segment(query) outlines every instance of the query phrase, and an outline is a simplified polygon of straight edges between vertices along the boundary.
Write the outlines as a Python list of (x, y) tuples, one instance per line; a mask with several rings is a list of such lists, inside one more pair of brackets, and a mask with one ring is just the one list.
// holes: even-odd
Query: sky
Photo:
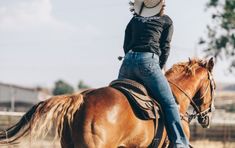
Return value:
[[(107, 86), (113, 80), (117, 78), (118, 73), (121, 62), (117, 60), (117, 57), (124, 54), (122, 47), (125, 28), (132, 16), (129, 10), (128, 0), (107, 0), (93, 1), (71, 0), (67, 1), (63, 0), (0, 0), (0, 82), (32, 87), (39, 86), (52, 88), (56, 80), (61, 79), (76, 87), (79, 81), (82, 80), (87, 84), (93, 87), (100, 87)], [(206, 0), (182, 0), (178, 1), (172, 0), (167, 0), (166, 5), (166, 14), (172, 18), (175, 27), (172, 43), (171, 53), (166, 67), (169, 68), (175, 63), (188, 60), (188, 58), (197, 55), (202, 58), (201, 47), (197, 45), (199, 38), (206, 35), (206, 25), (211, 22), (209, 13), (205, 11)], [(225, 74), (225, 71), (227, 66), (226, 62), (220, 62), (215, 68), (214, 73), (216, 81), (223, 82), (235, 83), (235, 77)]]

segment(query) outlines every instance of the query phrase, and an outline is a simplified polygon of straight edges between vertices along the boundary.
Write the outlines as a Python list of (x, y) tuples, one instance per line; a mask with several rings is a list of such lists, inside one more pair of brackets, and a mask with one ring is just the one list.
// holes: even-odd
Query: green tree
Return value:
[(62, 80), (59, 80), (55, 82), (55, 86), (53, 90), (53, 95), (57, 95), (70, 94), (74, 92), (74, 88), (70, 85)]
[(78, 88), (79, 90), (84, 89), (89, 89), (91, 87), (89, 85), (85, 84), (83, 80), (80, 80), (78, 84)]
[(211, 10), (212, 14), (211, 16), (213, 24), (207, 26), (208, 34), (207, 33), (207, 38), (206, 40), (202, 38), (199, 43), (200, 44), (204, 44), (205, 46), (205, 50), (206, 56), (214, 56), (216, 60), (218, 59), (222, 60), (225, 59), (229, 61), (230, 63), (229, 71), (232, 72), (235, 70), (235, 0), (209, 0), (206, 7)]

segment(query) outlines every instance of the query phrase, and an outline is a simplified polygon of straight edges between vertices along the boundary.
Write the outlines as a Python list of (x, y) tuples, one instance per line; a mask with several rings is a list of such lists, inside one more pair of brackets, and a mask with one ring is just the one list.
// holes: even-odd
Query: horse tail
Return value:
[(45, 101), (39, 103), (35, 105), (21, 118), (19, 122), (14, 125), (6, 130), (0, 132), (0, 144), (12, 144), (21, 138), (26, 136), (30, 134), (31, 137), (35, 139), (41, 136), (45, 137), (52, 128), (53, 127), (55, 134), (55, 139), (59, 137), (60, 138), (61, 138), (64, 122), (67, 122), (70, 127), (73, 121), (74, 115), (83, 103), (83, 97), (80, 93), (75, 95), (63, 96), (58, 96), (52, 97), (52, 98)]

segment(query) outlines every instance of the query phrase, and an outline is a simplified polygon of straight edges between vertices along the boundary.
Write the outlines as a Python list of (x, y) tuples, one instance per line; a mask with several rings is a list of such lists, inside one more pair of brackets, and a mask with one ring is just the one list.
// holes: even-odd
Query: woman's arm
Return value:
[(131, 41), (132, 33), (131, 25), (131, 21), (130, 21), (127, 26), (125, 32), (124, 43), (123, 47), (125, 54), (131, 49), (128, 48)]
[(160, 60), (160, 66), (162, 69), (165, 65), (169, 55), (170, 49), (170, 45), (173, 33), (173, 25), (172, 23), (170, 24), (165, 28), (164, 29), (161, 36), (160, 41), (160, 47), (161, 51)]

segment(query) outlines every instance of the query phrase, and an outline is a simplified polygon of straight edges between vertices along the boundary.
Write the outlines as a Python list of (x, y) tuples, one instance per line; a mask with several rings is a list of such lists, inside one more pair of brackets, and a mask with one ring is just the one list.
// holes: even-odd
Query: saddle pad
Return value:
[(129, 88), (136, 92), (146, 96), (148, 96), (148, 93), (145, 87), (141, 84), (135, 81), (128, 79), (119, 79), (112, 81), (110, 84), (110, 86), (113, 86), (120, 85), (128, 89)]
[(123, 93), (127, 98), (132, 107), (132, 108), (138, 118), (146, 120), (151, 119), (155, 119), (159, 118), (159, 112), (158, 114), (159, 108), (160, 108), (158, 104), (155, 100), (151, 99), (143, 85), (140, 84), (132, 80), (124, 79), (120, 80), (116, 80), (110, 83), (110, 86), (117, 89)]

